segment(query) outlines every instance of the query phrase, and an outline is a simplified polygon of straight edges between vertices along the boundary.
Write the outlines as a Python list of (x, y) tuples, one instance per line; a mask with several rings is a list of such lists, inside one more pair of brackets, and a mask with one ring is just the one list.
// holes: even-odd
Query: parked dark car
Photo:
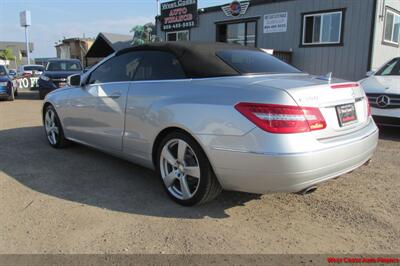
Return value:
[(52, 91), (67, 85), (67, 79), (70, 75), (82, 73), (82, 68), (81, 64), (79, 60), (71, 59), (69, 60), (61, 59), (59, 60), (53, 60), (49, 61), (44, 72), (40, 77), (38, 82), (39, 90), (39, 95), (40, 99), (44, 99), (47, 94)]
[(12, 101), (14, 100), (18, 93), (17, 89), (14, 85), (7, 69), (4, 65), (0, 65), (0, 98), (2, 99), (6, 99)]

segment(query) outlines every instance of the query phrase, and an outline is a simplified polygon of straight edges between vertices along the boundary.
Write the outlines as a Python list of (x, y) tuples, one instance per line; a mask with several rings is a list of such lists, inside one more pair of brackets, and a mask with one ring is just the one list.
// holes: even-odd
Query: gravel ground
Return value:
[(304, 196), (285, 194), (255, 195), (225, 191), (215, 202), (199, 207), (187, 208), (176, 205), (166, 196), (156, 175), (151, 171), (105, 154), (78, 145), (62, 150), (54, 150), (47, 144), (41, 124), (41, 103), (33, 93), (25, 92), (14, 102), (0, 102), (0, 253), (163, 253), (176, 254), (207, 253), (357, 253), (400, 253), (400, 129), (382, 128), (379, 146), (372, 163), (340, 178), (324, 184), (314, 193)]

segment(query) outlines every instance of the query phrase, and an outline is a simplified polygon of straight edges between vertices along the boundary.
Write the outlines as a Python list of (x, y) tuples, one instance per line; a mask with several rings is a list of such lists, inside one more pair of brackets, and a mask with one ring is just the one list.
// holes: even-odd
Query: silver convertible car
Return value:
[(282, 192), (307, 192), (315, 189), (315, 185), (351, 171), (369, 162), (377, 144), (378, 130), (371, 116), (368, 101), (359, 83), (352, 83), (306, 74), (260, 50), (236, 45), (220, 44), (167, 42), (133, 47), (116, 52), (93, 67), (86, 74), (69, 76), (69, 86), (50, 93), (44, 101), (43, 110), (44, 127), (50, 146), (57, 148), (64, 147), (71, 141), (90, 146), (157, 171), (168, 195), (178, 203), (189, 206), (206, 202), (216, 197), (223, 189), (255, 193)]

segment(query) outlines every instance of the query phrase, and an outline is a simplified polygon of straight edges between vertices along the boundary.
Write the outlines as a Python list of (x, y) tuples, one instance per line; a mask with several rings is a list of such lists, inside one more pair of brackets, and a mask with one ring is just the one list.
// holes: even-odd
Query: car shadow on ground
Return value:
[(400, 127), (393, 127), (383, 126), (379, 126), (380, 134), (380, 139), (387, 140), (400, 141)]
[(156, 174), (152, 171), (134, 164), (85, 147), (75, 144), (65, 149), (53, 149), (47, 144), (42, 127), (26, 127), (4, 130), (0, 131), (0, 170), (20, 183), (36, 191), (62, 199), (116, 211), (145, 215), (163, 217), (171, 217), (193, 219), (200, 219), (204, 217), (223, 218), (230, 217), (225, 211), (230, 208), (242, 205), (249, 201), (259, 199), (260, 195), (234, 192), (224, 192), (215, 200), (205, 205), (188, 208), (176, 204), (167, 196)]

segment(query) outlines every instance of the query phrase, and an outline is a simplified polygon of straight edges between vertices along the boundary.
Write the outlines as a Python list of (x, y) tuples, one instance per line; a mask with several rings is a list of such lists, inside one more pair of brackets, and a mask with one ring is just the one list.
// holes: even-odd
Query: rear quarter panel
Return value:
[(256, 127), (255, 125), (237, 111), (234, 107), (238, 102), (250, 102), (284, 104), (295, 104), (294, 100), (283, 90), (252, 85), (258, 77), (226, 77), (222, 78), (197, 79), (193, 80), (188, 79), (184, 80), (132, 82), (128, 95), (126, 112), (125, 131), (123, 143), (123, 152), (132, 156), (151, 161), (152, 156), (153, 144), (157, 136), (165, 129), (175, 127), (185, 130), (199, 141), (202, 146), (199, 135), (237, 136), (244, 135)]

